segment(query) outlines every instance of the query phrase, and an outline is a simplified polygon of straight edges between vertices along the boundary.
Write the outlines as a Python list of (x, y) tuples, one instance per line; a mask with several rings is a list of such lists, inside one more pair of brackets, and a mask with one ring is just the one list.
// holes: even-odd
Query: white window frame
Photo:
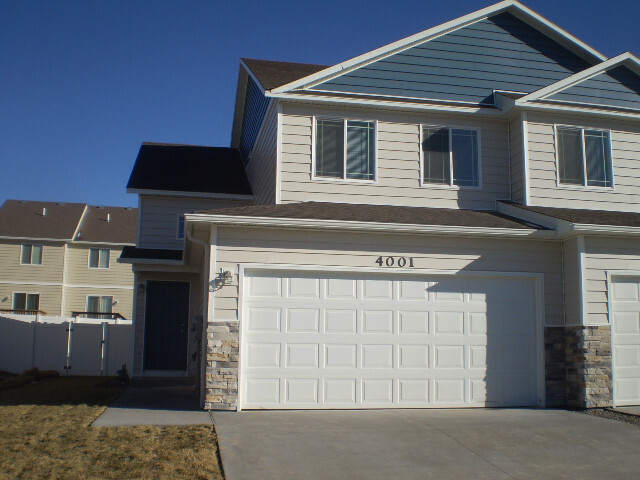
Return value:
[(114, 303), (113, 303), (115, 300), (113, 295), (90, 294), (87, 294), (85, 300), (85, 307), (87, 312), (90, 311), (89, 308), (89, 298), (91, 297), (95, 297), (100, 299), (100, 303), (103, 297), (107, 297), (111, 298), (111, 302), (112, 310), (111, 312), (99, 312), (107, 315), (113, 313), (113, 307)]
[[(453, 190), (482, 190), (483, 185), (482, 160), (482, 138), (481, 140), (482, 129), (479, 127), (455, 125), (446, 125), (426, 123), (419, 125), (419, 145), (420, 167), (420, 186), (427, 188), (437, 188)], [(452, 142), (452, 129), (465, 130), (472, 130), (477, 132), (478, 166), (478, 186), (462, 186), (453, 184), (454, 176)], [(449, 135), (449, 165), (450, 169), (449, 176), (449, 184), (428, 183), (424, 181), (425, 161), (423, 148), (424, 132), (424, 128), (444, 128), (448, 129)]]
[[(21, 244), (20, 247), (20, 252), (19, 261), (20, 265), (42, 266), (44, 262), (44, 249), (42, 244)], [(30, 262), (28, 263), (23, 263), (22, 260), (22, 251), (24, 246), (29, 246), (32, 248), (31, 251)], [(41, 249), (41, 262), (39, 263), (33, 263), (33, 247), (38, 245)], [(21, 293), (23, 292), (19, 292), (17, 293)]]
[[(556, 186), (561, 189), (580, 190), (611, 191), (615, 189), (615, 181), (614, 164), (612, 144), (613, 142), (611, 129), (604, 128), (554, 123), (554, 143), (555, 157), (556, 179)], [(605, 186), (587, 185), (588, 180), (587, 177), (585, 149), (585, 130), (591, 130), (604, 132), (608, 132), (609, 144), (609, 152), (611, 164), (610, 166), (611, 172), (611, 186)], [(565, 128), (580, 129), (581, 135), (583, 178), (583, 185), (562, 183), (561, 184), (560, 177), (559, 154), (558, 143), (558, 128)]]
[[(41, 310), (40, 307), (41, 292), (32, 292), (18, 291), (14, 291), (12, 292), (11, 301), (12, 309), (14, 310), (18, 310), (15, 305), (15, 294), (36, 295), (38, 295), (38, 308), (35, 310)], [(25, 298), (25, 309), (20, 309), (22, 310), (26, 310), (27, 303), (27, 298)]]
[[(176, 239), (179, 240), (184, 240), (185, 236), (186, 222), (184, 215), (186, 215), (183, 213), (178, 213), (177, 215), (176, 230)], [(180, 236), (180, 227), (181, 219), (183, 224), (183, 229), (182, 236)]]
[[(371, 184), (377, 184), (378, 180), (378, 120), (352, 117), (318, 116), (314, 115), (312, 123), (311, 153), (312, 155), (311, 176), (312, 180), (327, 182), (340, 183)], [(373, 179), (354, 179), (346, 178), (347, 172), (347, 121), (366, 122), (373, 123), (374, 129), (374, 156), (373, 160), (374, 164), (374, 172)], [(343, 133), (344, 137), (343, 142), (343, 178), (316, 176), (316, 145), (317, 141), (316, 137), (317, 125), (317, 119), (323, 120), (338, 121), (343, 121)]]
[[(94, 270), (109, 270), (111, 264), (110, 260), (111, 254), (111, 249), (107, 248), (102, 248), (96, 247), (98, 248), (90, 248), (88, 252), (88, 259), (87, 264), (89, 269)], [(102, 251), (105, 250), (109, 252), (108, 254), (109, 256), (107, 263), (107, 267), (100, 267), (100, 251)], [(98, 262), (96, 267), (92, 267), (91, 264), (91, 251), (94, 250), (98, 250)]]

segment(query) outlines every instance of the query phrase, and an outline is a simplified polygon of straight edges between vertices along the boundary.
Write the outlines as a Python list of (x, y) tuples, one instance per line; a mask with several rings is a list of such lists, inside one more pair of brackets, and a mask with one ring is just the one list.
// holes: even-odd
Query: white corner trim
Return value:
[(217, 228), (215, 225), (211, 225), (210, 230), (209, 243), (207, 247), (209, 251), (208, 260), (208, 276), (206, 284), (207, 292), (207, 310), (207, 322), (215, 322), (215, 300), (216, 292), (209, 286), (215, 275), (217, 263)]
[(521, 105), (533, 100), (542, 99), (557, 93), (563, 90), (595, 76), (601, 73), (617, 66), (623, 63), (631, 63), (636, 68), (640, 68), (640, 60), (630, 52), (626, 52), (609, 59), (568, 77), (529, 94), (517, 100), (516, 104)]
[(579, 235), (577, 239), (578, 261), (580, 289), (579, 291), (580, 313), (580, 323), (582, 326), (586, 326), (588, 322), (587, 320), (588, 312), (587, 291), (586, 282), (586, 263), (585, 240), (583, 235)]
[(528, 123), (527, 112), (522, 112), (521, 117), (523, 137), (523, 161), (524, 189), (525, 193), (524, 204), (529, 206), (530, 202), (530, 177), (529, 154), (529, 144)]
[(275, 178), (276, 182), (275, 189), (275, 204), (281, 204), (282, 171), (281, 173), (282, 163), (283, 123), (282, 103), (277, 99), (273, 100), (277, 102), (277, 109), (276, 154), (276, 167)]
[(416, 234), (434, 234), (468, 236), (484, 236), (489, 235), (511, 237), (524, 237), (551, 238), (555, 237), (555, 232), (538, 230), (533, 228), (522, 229), (459, 226), (427, 225), (386, 223), (351, 221), (262, 217), (237, 216), (206, 214), (189, 214), (186, 219), (191, 222), (205, 222), (220, 225), (253, 226), (272, 228), (292, 228), (346, 231), (363, 231)]
[(515, 0), (506, 0), (410, 36), (318, 72), (272, 90), (273, 93), (281, 93), (302, 88), (308, 88), (341, 75), (368, 64), (374, 62), (422, 43), (504, 11), (508, 11), (526, 22), (535, 24), (544, 30), (550, 33), (581, 51), (584, 56), (588, 57), (593, 61), (604, 61), (607, 57), (581, 41), (566, 31)]

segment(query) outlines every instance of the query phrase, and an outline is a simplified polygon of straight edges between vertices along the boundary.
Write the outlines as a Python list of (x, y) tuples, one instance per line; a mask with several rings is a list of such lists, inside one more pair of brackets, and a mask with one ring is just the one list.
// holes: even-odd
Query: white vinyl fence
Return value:
[(82, 319), (77, 320), (57, 318), (50, 319), (26, 315), (12, 316), (0, 316), (0, 370), (13, 373), (19, 373), (34, 366), (41, 370), (57, 370), (62, 375), (114, 375), (126, 363), (128, 372), (132, 372), (133, 346), (133, 327), (130, 322), (119, 324), (111, 322)]

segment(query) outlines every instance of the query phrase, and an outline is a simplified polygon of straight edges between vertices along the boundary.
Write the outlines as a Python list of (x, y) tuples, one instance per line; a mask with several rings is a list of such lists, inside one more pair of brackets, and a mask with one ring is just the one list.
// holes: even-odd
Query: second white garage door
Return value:
[(255, 271), (245, 276), (242, 316), (240, 399), (240, 408), (365, 408), (499, 406), (530, 406), (539, 404), (537, 342), (534, 284), (532, 280), (515, 277), (394, 276)]

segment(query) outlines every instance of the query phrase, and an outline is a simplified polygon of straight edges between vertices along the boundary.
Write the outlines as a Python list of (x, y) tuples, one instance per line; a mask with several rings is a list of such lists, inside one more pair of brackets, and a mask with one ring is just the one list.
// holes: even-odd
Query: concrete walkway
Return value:
[(262, 479), (434, 479), (589, 480), (613, 479), (620, 480), (640, 478), (640, 428), (624, 423), (563, 410), (507, 409), (449, 409), (441, 410), (274, 411), (212, 412), (226, 480)]
[(129, 387), (126, 391), (93, 422), (92, 426), (97, 427), (141, 425), (211, 425), (210, 415), (199, 408), (199, 401), (196, 396), (193, 388), (185, 387), (168, 387), (146, 388)]

